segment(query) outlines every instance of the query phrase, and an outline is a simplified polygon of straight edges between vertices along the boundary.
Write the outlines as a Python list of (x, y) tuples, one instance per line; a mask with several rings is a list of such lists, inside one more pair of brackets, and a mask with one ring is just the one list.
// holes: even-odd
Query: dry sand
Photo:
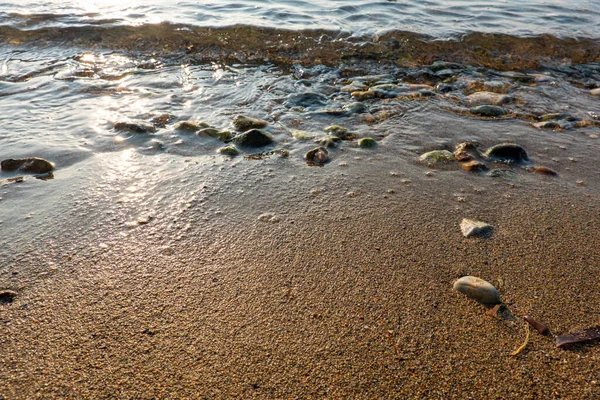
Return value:
[[(0, 304), (0, 399), (54, 398), (117, 398), (121, 399), (184, 398), (473, 398), (542, 398), (585, 399), (600, 398), (600, 343), (557, 349), (552, 340), (532, 331), (528, 346), (519, 356), (510, 356), (525, 338), (523, 315), (530, 315), (560, 334), (600, 323), (600, 214), (598, 196), (588, 187), (554, 185), (551, 177), (527, 175), (526, 179), (547, 182), (535, 188), (498, 182), (459, 171), (440, 171), (426, 177), (427, 168), (418, 167), (408, 184), (385, 167), (366, 169), (360, 181), (349, 179), (358, 169), (332, 183), (325, 178), (310, 186), (311, 174), (322, 174), (326, 168), (300, 173), (297, 184), (281, 187), (263, 182), (262, 190), (245, 194), (245, 204), (260, 203), (245, 214), (223, 207), (224, 222), (195, 222), (180, 240), (166, 240), (176, 234), (163, 226), (161, 232), (152, 231), (152, 224), (160, 225), (159, 219), (139, 228), (125, 239), (110, 241), (108, 248), (91, 247), (54, 255), (55, 269), (38, 274), (26, 271), (46, 260), (41, 256), (23, 254), (0, 272), (0, 284), (20, 293), (12, 304)], [(504, 301), (518, 318), (516, 322), (497, 320), (485, 315), (486, 308), (452, 290), (452, 281), (464, 275), (477, 275), (497, 286)], [(492, 238), (463, 238), (458, 225), (463, 217), (482, 219), (495, 227)], [(271, 210), (282, 219), (277, 223), (261, 222), (256, 215)], [(237, 196), (231, 190), (218, 197), (224, 204)]]

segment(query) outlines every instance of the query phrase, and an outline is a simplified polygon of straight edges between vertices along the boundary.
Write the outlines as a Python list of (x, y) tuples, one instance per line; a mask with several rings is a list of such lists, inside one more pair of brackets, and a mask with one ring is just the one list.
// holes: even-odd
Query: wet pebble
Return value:
[(233, 145), (230, 145), (219, 148), (217, 151), (220, 154), (230, 156), (232, 157), (237, 155), (240, 153), (238, 149), (234, 146)]
[(422, 161), (432, 164), (447, 162), (450, 162), (455, 160), (454, 154), (447, 150), (435, 150), (423, 154), (418, 158)]
[(528, 171), (535, 172), (540, 174), (554, 176), (558, 175), (559, 174), (555, 171), (549, 168), (542, 166), (533, 166), (529, 168), (527, 168)]
[(358, 142), (359, 147), (364, 148), (372, 148), (376, 146), (377, 145), (376, 141), (373, 138), (367, 137), (363, 138), (361, 138)]
[(465, 218), (460, 222), (460, 228), (462, 233), (464, 237), (477, 236), (486, 236), (490, 234), (492, 229), (492, 226), (484, 222)]
[(118, 121), (113, 126), (115, 130), (123, 131), (127, 131), (131, 133), (142, 134), (152, 133), (156, 131), (156, 127), (152, 124), (147, 123), (143, 121)]
[(508, 104), (512, 102), (512, 97), (508, 95), (504, 94), (492, 93), (494, 92), (481, 91), (483, 92), (477, 92), (467, 96), (467, 102), (473, 107), (481, 105), (501, 105)]
[(358, 102), (354, 102), (343, 106), (343, 109), (349, 114), (357, 114), (368, 113), (369, 111), (368, 107), (363, 104), (363, 103)]
[(480, 105), (472, 108), (470, 110), (471, 113), (477, 115), (485, 117), (496, 117), (503, 116), (505, 113), (504, 109), (500, 107), (492, 105)]
[(457, 280), (453, 285), (453, 289), (463, 294), (469, 298), (484, 304), (492, 305), (501, 303), (500, 295), (495, 287), (488, 282), (480, 278), (472, 276), (464, 276)]
[(356, 138), (358, 136), (355, 134), (350, 132), (347, 128), (335, 125), (331, 125), (331, 126), (325, 128), (324, 131), (328, 133), (330, 135), (335, 136), (343, 140), (352, 140)]
[(486, 151), (486, 155), (490, 158), (505, 162), (515, 162), (517, 163), (528, 160), (528, 155), (524, 148), (517, 144), (511, 143), (504, 143), (493, 146)]
[(48, 161), (44, 159), (35, 157), (30, 158), (14, 159), (9, 159), (3, 160), (0, 164), (0, 168), (4, 171), (10, 172), (11, 171), (19, 171), (29, 173), (45, 173), (50, 172), (54, 168), (53, 164)]
[(475, 160), (470, 160), (472, 161), (460, 162), (459, 164), (463, 170), (468, 171), (476, 172), (483, 171), (487, 170), (487, 166), (483, 163), (479, 161)]
[(329, 158), (328, 151), (323, 147), (318, 147), (307, 152), (305, 156), (305, 159), (310, 163), (321, 165), (326, 163), (329, 162)]
[(175, 129), (184, 131), (195, 132), (200, 130), (201, 129), (205, 128), (209, 128), (209, 124), (205, 122), (191, 121), (181, 121), (176, 125)]
[(481, 155), (474, 144), (470, 142), (464, 142), (457, 145), (454, 152), (454, 157), (459, 161), (469, 161), (473, 159), (480, 159)]
[(237, 115), (232, 119), (232, 124), (236, 130), (245, 131), (251, 129), (258, 129), (266, 127), (269, 123), (267, 121), (263, 120), (242, 115)]
[(273, 142), (273, 137), (264, 130), (256, 129), (251, 129), (233, 138), (233, 143), (244, 147), (259, 147), (267, 145)]
[(289, 95), (285, 105), (289, 107), (316, 108), (320, 108), (326, 105), (329, 99), (326, 96), (319, 93), (311, 92), (305, 92), (303, 93), (297, 93)]
[(335, 148), (341, 141), (341, 139), (335, 136), (328, 136), (326, 137), (318, 138), (314, 141), (324, 147), (329, 148)]

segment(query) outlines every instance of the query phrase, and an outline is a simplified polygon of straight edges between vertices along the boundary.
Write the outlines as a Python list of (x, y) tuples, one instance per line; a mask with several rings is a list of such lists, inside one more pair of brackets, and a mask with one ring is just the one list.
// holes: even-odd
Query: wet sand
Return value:
[[(579, 399), (600, 397), (599, 343), (556, 349), (553, 340), (532, 331), (527, 348), (518, 356), (510, 356), (524, 341), (524, 314), (546, 324), (557, 335), (599, 324), (600, 253), (597, 178), (587, 175), (588, 187), (553, 184), (559, 179), (574, 181), (569, 172), (558, 178), (535, 176), (543, 184), (531, 185), (531, 174), (517, 172), (529, 181), (513, 183), (456, 171), (437, 171), (419, 166), (402, 174), (403, 164), (375, 155), (350, 162), (346, 172), (331, 180), (326, 168), (268, 168), (279, 161), (258, 162), (240, 180), (255, 176), (247, 184), (258, 189), (242, 193), (232, 184), (212, 191), (220, 209), (204, 220), (196, 209), (188, 210), (186, 228), (166, 224), (160, 217), (131, 231), (128, 236), (102, 228), (97, 236), (61, 232), (54, 245), (15, 257), (0, 273), (0, 285), (19, 292), (13, 304), (0, 304), (0, 397), (8, 399), (55, 398), (547, 398)], [(464, 275), (475, 275), (494, 283), (517, 322), (497, 320), (485, 315), (486, 308), (452, 290), (453, 281)], [(495, 227), (492, 238), (463, 238), (458, 226), (463, 217), (482, 219)], [(271, 211), (280, 222), (262, 222), (257, 216)], [(580, 162), (574, 174), (594, 165)], [(256, 173), (269, 170), (272, 178)], [(284, 176), (295, 176), (286, 185)]]

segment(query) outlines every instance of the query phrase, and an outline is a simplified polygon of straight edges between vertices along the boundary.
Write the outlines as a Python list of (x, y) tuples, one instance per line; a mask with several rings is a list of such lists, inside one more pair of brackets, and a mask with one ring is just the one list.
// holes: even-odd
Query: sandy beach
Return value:
[[(355, 158), (335, 174), (322, 167), (298, 169), (274, 159), (220, 169), (223, 175), (239, 169), (227, 183), (199, 186), (207, 202), (219, 207), (203, 209), (200, 202), (175, 215), (173, 224), (157, 215), (148, 223), (123, 233), (98, 223), (97, 229), (77, 229), (97, 217), (93, 206), (78, 220), (66, 217), (47, 233), (56, 240), (14, 256), (0, 274), (0, 286), (19, 293), (11, 304), (0, 304), (0, 397), (7, 399), (57, 398), (266, 398), (537, 398), (590, 399), (600, 397), (600, 344), (594, 343), (559, 350), (552, 339), (531, 331), (529, 343), (520, 355), (510, 356), (523, 342), (526, 333), (522, 315), (530, 315), (548, 326), (554, 336), (599, 324), (600, 259), (597, 178), (592, 160), (583, 153), (575, 168), (561, 163), (559, 178), (517, 171), (522, 180), (516, 183), (459, 171), (442, 171), (416, 165), (414, 160), (375, 152)], [(493, 283), (517, 320), (509, 321), (486, 316), (487, 308), (452, 290), (453, 281), (464, 275), (475, 275)], [(492, 238), (463, 238), (458, 225), (464, 217), (484, 220), (494, 227)], [(209, 179), (195, 169), (189, 175)], [(574, 184), (580, 175), (588, 186)], [(89, 161), (90, 169), (106, 160)]]

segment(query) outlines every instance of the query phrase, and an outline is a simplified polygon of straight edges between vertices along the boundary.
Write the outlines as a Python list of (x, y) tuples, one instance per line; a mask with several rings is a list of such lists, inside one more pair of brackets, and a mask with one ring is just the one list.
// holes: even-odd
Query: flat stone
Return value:
[(492, 226), (484, 222), (465, 218), (460, 222), (460, 228), (462, 233), (465, 237), (476, 236), (486, 236), (490, 234), (492, 230)]
[(251, 129), (258, 129), (266, 127), (268, 124), (268, 122), (263, 120), (242, 115), (237, 115), (233, 118), (232, 123), (236, 130), (245, 131)]
[(499, 117), (504, 115), (505, 113), (504, 109), (498, 106), (490, 105), (480, 105), (472, 108), (470, 110), (471, 113), (477, 115), (485, 117)]
[(273, 138), (266, 131), (258, 129), (251, 129), (233, 138), (232, 141), (234, 144), (245, 147), (258, 147), (265, 146), (273, 142)]
[(517, 163), (528, 160), (528, 155), (524, 148), (517, 144), (511, 143), (504, 143), (493, 146), (486, 151), (486, 155), (499, 161), (510, 162), (517, 162)]
[(477, 301), (483, 304), (492, 305), (501, 303), (500, 295), (495, 287), (488, 282), (480, 278), (472, 276), (464, 276), (456, 281), (453, 286), (453, 289), (463, 294), (469, 298)]
[(22, 172), (43, 174), (51, 171), (54, 169), (54, 165), (47, 160), (35, 157), (30, 158), (14, 159), (9, 159), (3, 160), (0, 164), (0, 168), (4, 171), (8, 172), (17, 170)]
[(492, 92), (483, 91), (481, 92), (477, 92), (467, 96), (467, 100), (470, 105), (474, 107), (481, 105), (499, 105), (508, 104), (512, 102), (512, 97), (508, 95), (504, 94), (500, 94)]
[(527, 169), (530, 171), (545, 175), (555, 176), (559, 174), (555, 171), (549, 168), (542, 166), (533, 166)]

